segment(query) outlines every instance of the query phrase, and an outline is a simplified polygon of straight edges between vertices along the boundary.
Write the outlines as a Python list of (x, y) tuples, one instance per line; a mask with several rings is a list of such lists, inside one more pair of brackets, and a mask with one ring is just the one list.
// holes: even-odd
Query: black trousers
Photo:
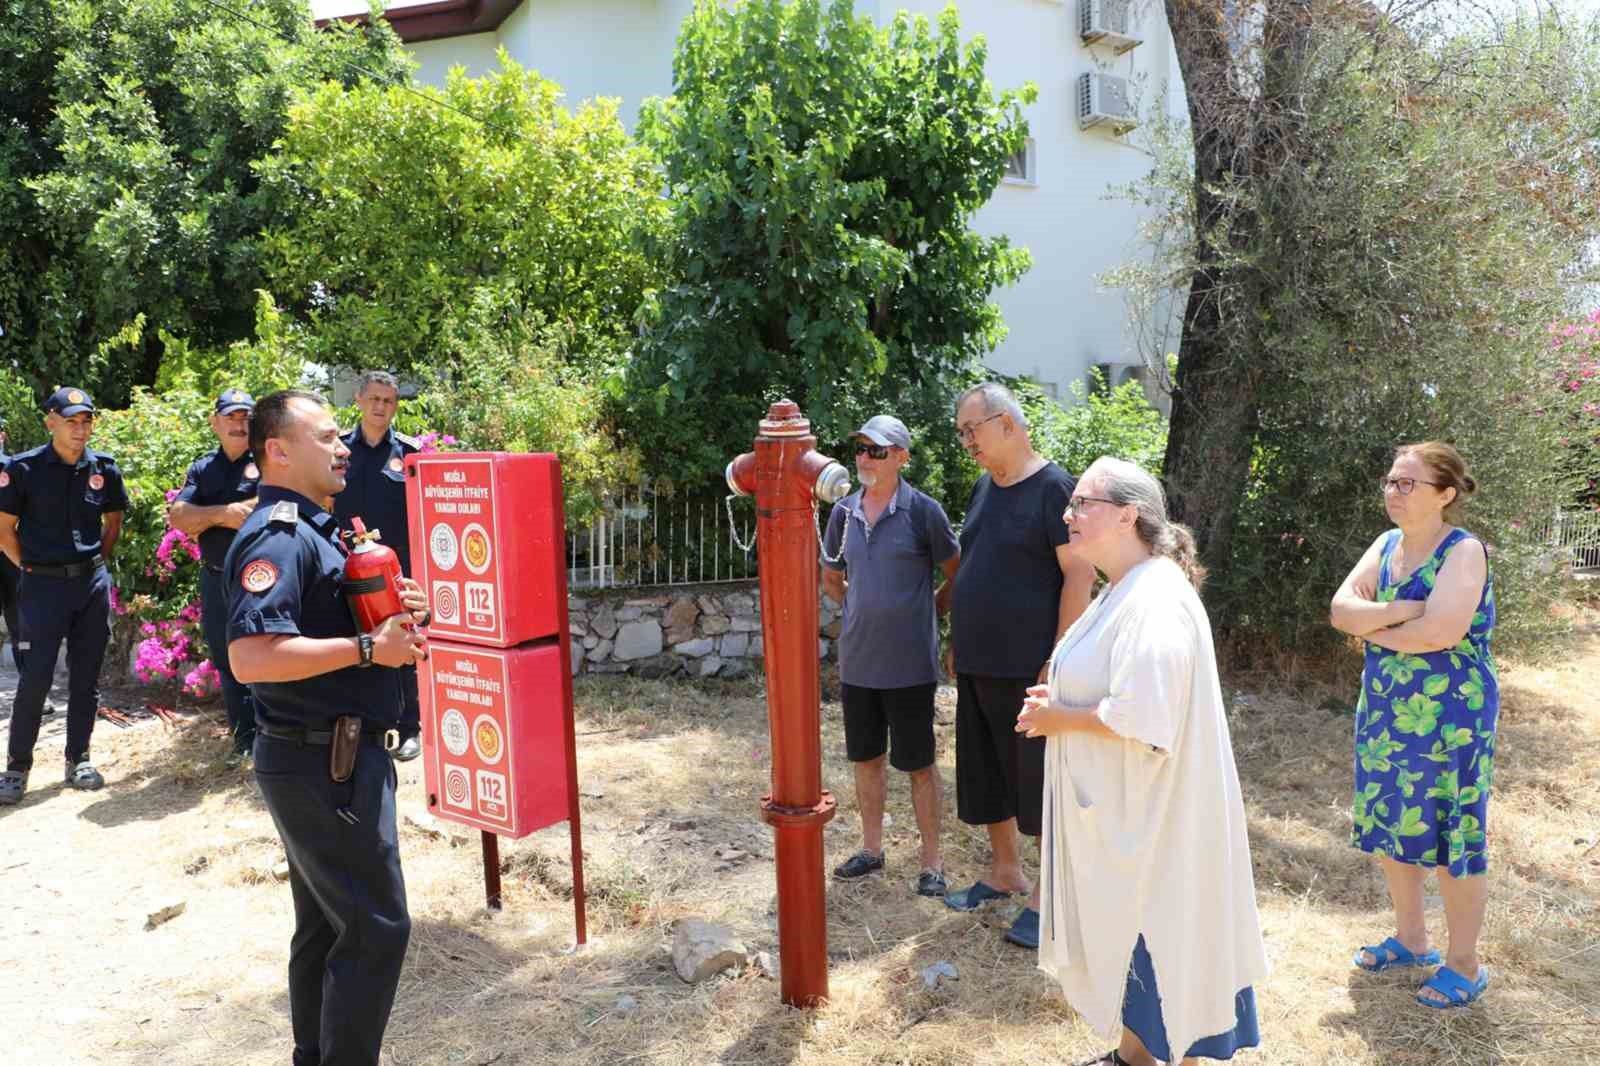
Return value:
[(202, 606), (201, 627), (213, 664), (219, 673), (228, 719), (236, 749), (246, 750), (252, 747), (255, 731), (254, 708), (249, 689), (237, 681), (232, 672), (228, 661), (227, 622), (227, 597), (222, 574), (202, 566), (200, 585)]
[(11, 647), (11, 655), (13, 664), (20, 672), (21, 662), (18, 646), (20, 638), (20, 623), (18, 609), (18, 595), (20, 572), (7, 556), (0, 554), (0, 611), (2, 611)]
[(111, 580), (105, 566), (98, 566), (92, 573), (70, 578), (23, 574), (19, 585), (20, 677), (14, 702), (8, 746), (8, 770), (30, 770), (43, 712), (61, 645), (65, 642), (69, 672), (69, 695), (65, 755), (69, 764), (87, 757), (99, 704), (98, 678), (109, 639)]
[(374, 743), (362, 743), (350, 781), (338, 785), (329, 778), (329, 747), (305, 745), (257, 734), (254, 752), (255, 776), (287, 852), (296, 924), (290, 947), (288, 974), (295, 1066), (377, 1066), (409, 939), (410, 923), (397, 840), (394, 766), (388, 753)]
[(420, 731), (420, 710), (418, 673), (415, 664), (409, 664), (401, 668), (400, 674), (402, 705), (398, 731), (402, 738), (418, 735)]

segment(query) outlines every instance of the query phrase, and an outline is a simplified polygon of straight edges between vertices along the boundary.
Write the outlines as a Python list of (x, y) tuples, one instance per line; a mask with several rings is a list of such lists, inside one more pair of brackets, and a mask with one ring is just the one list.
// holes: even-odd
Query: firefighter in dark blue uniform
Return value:
[[(382, 542), (398, 554), (404, 575), (411, 577), (404, 463), (405, 457), (418, 451), (418, 441), (391, 428), (399, 403), (398, 382), (393, 375), (383, 371), (367, 371), (359, 378), (356, 402), (363, 413), (359, 424), (342, 437), (351, 454), (345, 489), (335, 497), (333, 509), (343, 529), (351, 530), (351, 518), (360, 517), (368, 530), (379, 530)], [(394, 757), (405, 762), (420, 755), (420, 713), (417, 675), (414, 667), (402, 670), (401, 689), (403, 705), (400, 722), (401, 744)]]
[(99, 702), (98, 678), (109, 638), (111, 578), (105, 564), (119, 535), (128, 502), (121, 474), (112, 458), (88, 449), (96, 412), (90, 397), (78, 388), (60, 388), (45, 403), (49, 443), (11, 457), (0, 472), (0, 550), (20, 568), (19, 613), (21, 672), (12, 712), (6, 773), (0, 777), (0, 803), (17, 804), (25, 791), (43, 710), (62, 642), (67, 644), (69, 679), (65, 780), (71, 787), (92, 791), (105, 783), (90, 761), (89, 746)]
[(249, 449), (249, 419), (255, 403), (248, 393), (230, 388), (219, 395), (209, 422), (220, 447), (190, 465), (183, 487), (168, 509), (168, 525), (198, 539), (201, 552), (201, 625), (211, 659), (219, 674), (233, 740), (233, 751), (228, 760), (230, 766), (238, 766), (251, 754), (254, 738), (254, 713), (247, 688), (238, 682), (230, 669), (227, 653), (227, 603), (222, 576), (223, 561), (237, 531), (255, 507), (259, 470)]
[[(296, 1066), (377, 1064), (407, 945), (410, 923), (397, 843), (394, 769), (389, 752), (397, 741), (400, 668), (423, 656), (422, 638), (393, 617), (371, 633), (358, 633), (341, 587), (345, 556), (334, 517), (317, 504), (343, 488), (348, 453), (329, 410), (317, 395), (288, 389), (262, 398), (253, 411), (250, 444), (262, 474), (257, 508), (241, 527), (225, 558), (224, 577), (229, 596), (229, 657), (236, 676), (251, 687), (256, 709), (255, 775), (287, 853), (296, 924), (290, 947), (289, 998)], [(426, 624), (425, 601), (414, 582), (402, 582), (402, 599), (418, 625)]]

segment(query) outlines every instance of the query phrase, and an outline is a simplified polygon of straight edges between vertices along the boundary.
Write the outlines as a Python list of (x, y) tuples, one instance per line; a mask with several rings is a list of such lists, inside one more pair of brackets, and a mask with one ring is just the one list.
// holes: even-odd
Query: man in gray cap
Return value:
[[(904, 424), (890, 415), (877, 415), (856, 431), (854, 450), (860, 488), (833, 507), (824, 541), (824, 591), (845, 609), (838, 645), (847, 758), (852, 762), (863, 835), (861, 848), (833, 871), (836, 878), (849, 881), (885, 869), (882, 835), (886, 788), (885, 760), (910, 776), (913, 806), (921, 840), (919, 895), (942, 897), (947, 886), (939, 849), (942, 791), (935, 760), (934, 696), (939, 676), (937, 615), (946, 611), (960, 552), (952, 526), (940, 505), (899, 476), (910, 459), (911, 438)], [(936, 566), (946, 577), (936, 596), (932, 583)]]

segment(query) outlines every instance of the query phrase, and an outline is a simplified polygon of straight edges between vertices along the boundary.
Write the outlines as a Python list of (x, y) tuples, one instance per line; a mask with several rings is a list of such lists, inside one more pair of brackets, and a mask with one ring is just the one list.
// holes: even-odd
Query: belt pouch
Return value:
[(330, 777), (334, 783), (344, 783), (351, 777), (362, 733), (362, 720), (359, 716), (347, 715), (336, 719), (333, 726), (330, 748)]

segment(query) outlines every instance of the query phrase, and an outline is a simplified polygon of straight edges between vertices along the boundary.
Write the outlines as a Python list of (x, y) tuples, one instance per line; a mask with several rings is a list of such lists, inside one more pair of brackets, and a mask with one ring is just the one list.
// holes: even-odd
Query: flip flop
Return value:
[[(1364, 946), (1353, 957), (1353, 963), (1359, 968), (1371, 973), (1380, 973), (1389, 968), (1401, 968), (1437, 966), (1442, 960), (1438, 950), (1430, 950), (1419, 955), (1410, 951), (1395, 937), (1391, 937), (1378, 945)], [(1376, 961), (1371, 964), (1363, 961), (1362, 952), (1371, 954)]]
[(1025, 907), (1018, 915), (1004, 936), (1005, 941), (1032, 950), (1037, 950), (1039, 946), (1039, 934), (1040, 914), (1036, 909)]
[(973, 911), (986, 902), (1010, 898), (1013, 893), (996, 890), (980, 880), (966, 889), (944, 894), (944, 904), (952, 909), (960, 911)]
[(1445, 1010), (1468, 1006), (1480, 997), (1486, 989), (1488, 981), (1488, 969), (1480, 966), (1476, 981), (1470, 981), (1448, 966), (1441, 966), (1421, 987), (1425, 989), (1430, 989), (1446, 997), (1447, 1002), (1435, 1001), (1418, 994), (1417, 1000), (1421, 1005), (1438, 1010)]

